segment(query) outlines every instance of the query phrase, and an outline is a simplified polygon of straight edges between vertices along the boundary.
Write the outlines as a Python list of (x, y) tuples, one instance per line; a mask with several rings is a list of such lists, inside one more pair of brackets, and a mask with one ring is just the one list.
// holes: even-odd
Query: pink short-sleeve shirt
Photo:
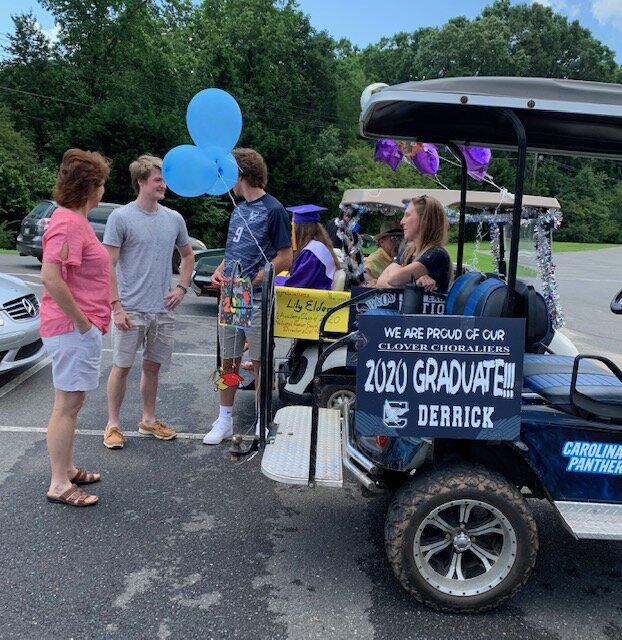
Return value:
[[(62, 276), (77, 304), (92, 323), (98, 327), (102, 333), (106, 333), (111, 318), (110, 301), (110, 260), (108, 252), (98, 239), (84, 215), (61, 208), (55, 211), (48, 228), (43, 237), (43, 262), (60, 264)], [(42, 337), (50, 337), (70, 332), (75, 328), (72, 320), (64, 313), (45, 289), (42, 298), (40, 322), (40, 332)], [(68, 249), (67, 258), (63, 260), (60, 255), (66, 242)]]

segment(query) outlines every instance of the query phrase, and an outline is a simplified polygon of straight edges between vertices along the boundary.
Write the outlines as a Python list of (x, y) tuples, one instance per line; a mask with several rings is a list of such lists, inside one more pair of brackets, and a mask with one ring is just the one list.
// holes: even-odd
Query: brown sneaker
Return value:
[(125, 439), (119, 427), (115, 426), (107, 426), (105, 429), (103, 442), (106, 447), (110, 449), (119, 449), (124, 447)]
[(177, 434), (175, 431), (165, 424), (158, 420), (157, 420), (152, 424), (148, 424), (141, 420), (138, 424), (140, 433), (144, 435), (150, 435), (162, 440), (170, 440), (176, 438)]

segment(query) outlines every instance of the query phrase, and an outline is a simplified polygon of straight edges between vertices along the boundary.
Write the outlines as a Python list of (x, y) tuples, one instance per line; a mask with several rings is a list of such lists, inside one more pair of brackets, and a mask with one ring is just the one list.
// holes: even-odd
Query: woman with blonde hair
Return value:
[(404, 231), (405, 248), (394, 264), (389, 265), (379, 277), (376, 287), (398, 288), (410, 283), (415, 283), (424, 287), (426, 291), (446, 292), (451, 280), (452, 266), (451, 259), (445, 247), (447, 241), (448, 221), (444, 207), (437, 199), (427, 196), (411, 199), (400, 223)]
[(314, 205), (303, 205), (287, 209), (293, 212), (292, 238), (294, 253), (294, 261), (288, 276), (276, 276), (274, 285), (281, 286), (331, 290), (334, 276), (340, 265), (327, 232), (321, 224), (319, 213), (324, 208)]
[(54, 390), (54, 403), (47, 429), (47, 445), (51, 468), (51, 478), (47, 495), (48, 501), (78, 507), (94, 506), (98, 500), (97, 496), (85, 492), (77, 485), (86, 485), (100, 481), (100, 474), (79, 468), (73, 463), (73, 444), (78, 414), (84, 402), (87, 391), (97, 388), (99, 383), (102, 336), (107, 331), (111, 318), (110, 287), (111, 266), (108, 252), (99, 241), (87, 219), (88, 212), (99, 204), (109, 172), (109, 161), (98, 153), (71, 148), (64, 154), (53, 194), (59, 205), (43, 238), (41, 281), (45, 288), (41, 302), (40, 331), (43, 342), (52, 361), (52, 375)]

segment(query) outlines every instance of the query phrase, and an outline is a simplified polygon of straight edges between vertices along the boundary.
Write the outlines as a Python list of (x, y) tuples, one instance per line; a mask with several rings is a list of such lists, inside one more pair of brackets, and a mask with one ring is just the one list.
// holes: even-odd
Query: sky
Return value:
[[(461, 15), (473, 20), (491, 0), (298, 0), (299, 8), (310, 17), (311, 24), (318, 31), (325, 30), (336, 39), (345, 37), (359, 47), (377, 43), (381, 38), (402, 31), (412, 32), (421, 27), (443, 25), (449, 18)], [(512, 0), (512, 4), (527, 3), (537, 1), (572, 20), (578, 20), (596, 38), (615, 51), (617, 63), (622, 64), (622, 0)], [(0, 0), (0, 45), (7, 42), (6, 34), (14, 29), (10, 15), (24, 13), (31, 9), (39, 21), (43, 31), (52, 34), (55, 28), (52, 17), (44, 11), (35, 0)]]

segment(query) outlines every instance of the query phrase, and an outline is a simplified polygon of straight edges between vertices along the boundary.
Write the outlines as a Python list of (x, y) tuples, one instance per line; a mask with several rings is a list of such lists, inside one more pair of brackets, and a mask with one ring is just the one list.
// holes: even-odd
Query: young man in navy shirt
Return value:
[[(235, 208), (230, 219), (224, 259), (212, 276), (212, 283), (221, 287), (225, 278), (231, 278), (235, 262), (241, 263), (242, 276), (251, 279), (254, 292), (254, 303), (252, 327), (243, 329), (227, 326), (218, 326), (223, 373), (237, 372), (245, 343), (248, 342), (255, 378), (255, 389), (259, 390), (259, 378), (261, 343), (261, 286), (265, 265), (270, 261), (274, 266), (274, 272), (278, 273), (291, 267), (293, 258), (289, 217), (281, 202), (264, 191), (267, 184), (267, 167), (261, 155), (253, 149), (239, 148), (232, 152), (238, 164), (239, 176), (233, 190), (235, 196), (243, 199)], [(203, 439), (203, 443), (209, 445), (220, 443), (233, 436), (233, 406), (237, 386), (232, 386), (219, 391), (219, 415)]]

